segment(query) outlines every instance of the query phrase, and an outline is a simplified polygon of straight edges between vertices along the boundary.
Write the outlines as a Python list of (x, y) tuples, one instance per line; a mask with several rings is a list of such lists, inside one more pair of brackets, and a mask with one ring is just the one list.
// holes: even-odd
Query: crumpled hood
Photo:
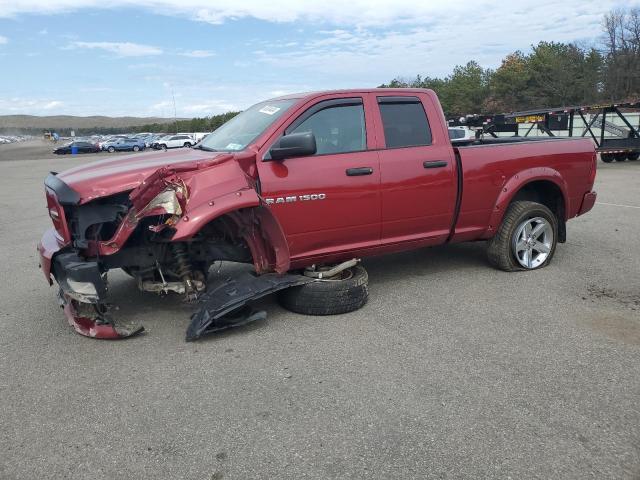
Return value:
[(60, 173), (57, 177), (79, 194), (81, 198), (80, 203), (85, 203), (94, 199), (134, 189), (142, 183), (144, 179), (160, 168), (169, 166), (182, 168), (192, 166), (204, 165), (233, 158), (231, 154), (225, 153), (209, 152), (196, 149), (181, 148), (168, 152), (159, 151), (147, 153), (128, 155), (82, 165)]

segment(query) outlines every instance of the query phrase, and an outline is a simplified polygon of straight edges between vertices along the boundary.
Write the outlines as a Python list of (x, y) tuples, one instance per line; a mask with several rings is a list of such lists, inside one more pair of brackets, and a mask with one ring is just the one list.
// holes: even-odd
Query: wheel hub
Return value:
[(553, 236), (553, 230), (548, 220), (542, 217), (535, 217), (523, 221), (515, 231), (513, 238), (512, 245), (513, 253), (520, 265), (527, 269), (535, 269), (544, 263), (550, 255), (554, 239)]

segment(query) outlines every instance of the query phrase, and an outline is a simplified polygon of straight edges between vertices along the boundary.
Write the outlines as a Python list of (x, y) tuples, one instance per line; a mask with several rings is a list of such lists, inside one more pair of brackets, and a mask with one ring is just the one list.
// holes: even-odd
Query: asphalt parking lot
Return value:
[[(396, 479), (419, 478), (485, 478), (640, 479), (640, 215), (640, 162), (598, 164), (598, 203), (591, 213), (568, 223), (568, 242), (559, 247), (552, 265), (538, 272), (507, 274), (488, 267), (483, 243), (454, 245), (365, 260), (370, 277), (370, 301), (362, 310), (334, 317), (308, 317), (286, 312), (271, 298), (263, 301), (269, 320), (192, 343), (183, 342), (190, 310), (175, 297), (162, 298), (138, 292), (132, 279), (117, 271), (110, 276), (112, 301), (120, 307), (119, 314), (143, 322), (147, 333), (118, 343), (80, 338), (68, 325), (37, 265), (35, 245), (50, 223), (44, 207), (42, 180), (49, 170), (60, 171), (90, 158), (0, 161), (1, 255), (0, 324), (0, 479), (78, 479), (151, 478), (155, 479), (354, 478)], [(225, 264), (217, 274), (221, 279), (233, 269)]]

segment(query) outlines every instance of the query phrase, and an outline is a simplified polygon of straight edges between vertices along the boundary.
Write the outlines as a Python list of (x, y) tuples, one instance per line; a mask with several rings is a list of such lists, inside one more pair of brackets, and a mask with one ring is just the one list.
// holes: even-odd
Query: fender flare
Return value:
[(255, 190), (247, 188), (224, 195), (206, 203), (188, 209), (175, 227), (176, 230), (171, 240), (175, 242), (188, 240), (196, 234), (206, 225), (212, 221), (223, 216), (230, 218), (234, 223), (240, 236), (244, 239), (252, 254), (256, 273), (260, 274), (274, 271), (278, 273), (286, 273), (290, 267), (290, 254), (285, 234), (277, 219), (261, 199)]
[[(490, 218), (486, 238), (491, 237), (500, 225), (507, 208), (517, 193), (528, 184), (537, 181), (547, 181), (552, 183), (560, 189), (565, 206), (565, 218), (569, 210), (569, 204), (568, 187), (566, 181), (558, 171), (549, 167), (535, 167), (517, 173), (505, 182), (495, 203)], [(563, 221), (567, 221), (564, 217)]]

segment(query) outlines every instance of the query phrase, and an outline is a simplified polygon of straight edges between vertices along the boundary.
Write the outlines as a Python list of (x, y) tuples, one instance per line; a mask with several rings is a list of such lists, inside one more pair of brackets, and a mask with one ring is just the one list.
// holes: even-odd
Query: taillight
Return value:
[(592, 186), (595, 181), (596, 174), (597, 168), (597, 152), (594, 150), (592, 157), (591, 167), (590, 170), (589, 175), (589, 179)]

